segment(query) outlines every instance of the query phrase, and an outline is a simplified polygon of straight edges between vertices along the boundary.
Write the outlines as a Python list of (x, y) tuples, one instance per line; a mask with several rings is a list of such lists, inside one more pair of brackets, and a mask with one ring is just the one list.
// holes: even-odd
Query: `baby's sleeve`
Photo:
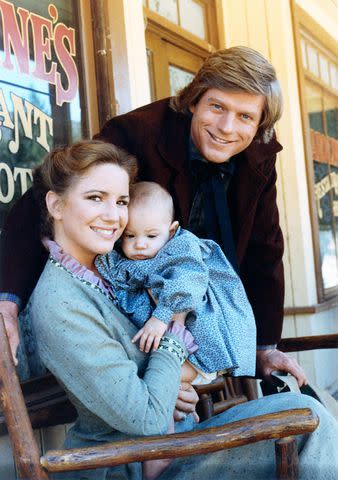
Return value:
[(152, 302), (144, 286), (146, 279), (145, 273), (141, 269), (136, 267), (136, 262), (125, 258), (117, 252), (113, 250), (107, 254), (97, 257), (95, 263), (98, 270), (101, 275), (112, 287), (115, 297), (115, 302), (121, 312), (129, 318), (138, 328), (142, 328), (145, 322), (151, 317), (152, 311)]
[(207, 290), (208, 284), (208, 269), (206, 265), (203, 261), (198, 239), (195, 237), (191, 238), (179, 237), (174, 239), (172, 244), (164, 252), (159, 258), (159, 265), (155, 272), (149, 273), (148, 280), (153, 296), (157, 300), (157, 304), (153, 312), (153, 316), (166, 323), (169, 322), (174, 314), (182, 312), (196, 312), (200, 307)]

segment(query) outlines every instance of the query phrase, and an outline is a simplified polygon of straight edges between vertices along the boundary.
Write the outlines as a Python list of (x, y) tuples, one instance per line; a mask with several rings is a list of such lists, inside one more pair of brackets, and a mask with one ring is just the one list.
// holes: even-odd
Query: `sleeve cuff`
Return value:
[(12, 293), (0, 292), (0, 301), (7, 301), (12, 302), (18, 305), (19, 311), (21, 308), (22, 302), (20, 298), (16, 295)]
[(165, 323), (168, 324), (171, 320), (174, 314), (174, 312), (169, 308), (165, 306), (161, 305), (157, 305), (152, 314), (153, 317), (155, 317)]
[(277, 345), (278, 344), (271, 344), (269, 345), (257, 345), (257, 350), (272, 350), (276, 349)]
[(183, 325), (177, 322), (171, 321), (168, 326), (167, 333), (171, 333), (175, 335), (185, 346), (187, 350), (189, 355), (190, 355), (195, 352), (198, 348), (197, 344), (195, 343), (194, 338), (190, 331), (186, 329), (187, 328)]

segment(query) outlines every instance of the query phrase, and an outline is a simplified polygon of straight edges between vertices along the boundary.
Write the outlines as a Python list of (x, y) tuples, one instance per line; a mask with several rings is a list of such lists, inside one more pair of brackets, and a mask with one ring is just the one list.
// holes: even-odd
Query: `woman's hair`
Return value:
[(57, 147), (50, 152), (45, 158), (42, 164), (36, 168), (33, 174), (33, 188), (36, 200), (40, 206), (41, 212), (41, 232), (43, 236), (53, 237), (53, 222), (47, 210), (45, 199), (47, 192), (51, 190), (61, 196), (65, 194), (69, 188), (73, 185), (76, 180), (85, 174), (87, 170), (96, 165), (103, 164), (114, 164), (125, 170), (129, 177), (130, 185), (135, 181), (137, 173), (137, 161), (135, 157), (124, 150), (112, 144), (97, 140), (82, 140), (70, 146)]
[(186, 114), (190, 113), (189, 107), (196, 105), (207, 90), (213, 88), (225, 91), (241, 91), (266, 97), (261, 120), (256, 139), (268, 143), (272, 137), (274, 124), (280, 119), (282, 111), (282, 96), (280, 87), (274, 67), (258, 52), (250, 48), (242, 46), (238, 46), (218, 51), (210, 55), (205, 61), (190, 84), (183, 88), (171, 101), (171, 106), (175, 111)]

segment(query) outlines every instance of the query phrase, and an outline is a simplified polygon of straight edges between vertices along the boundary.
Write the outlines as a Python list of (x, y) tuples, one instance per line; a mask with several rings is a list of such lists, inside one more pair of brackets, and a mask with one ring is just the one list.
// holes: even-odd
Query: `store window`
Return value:
[(211, 2), (204, 2), (193, 0), (144, 0), (143, 2), (146, 7), (191, 33), (204, 40), (208, 40), (207, 35), (207, 9)]
[(151, 94), (152, 100), (174, 95), (182, 88), (191, 81), (208, 54), (218, 48), (218, 40), (216, 6), (214, 1), (210, 0), (143, 0), (146, 22), (146, 41)]
[(314, 219), (314, 240), (317, 253), (317, 266), (320, 300), (323, 300), (332, 296), (338, 294), (338, 46), (333, 40), (325, 43), (317, 27), (315, 30), (302, 10), (298, 11), (299, 19), (299, 38), (303, 80), (302, 84), (303, 104), (305, 110), (306, 120), (305, 124), (309, 130), (310, 146), (311, 157), (309, 162), (311, 189), (315, 206)]
[(74, 0), (56, 0), (52, 3), (46, 0), (0, 1), (0, 232), (10, 207), (29, 187), (32, 181), (32, 170), (54, 146), (71, 143), (75, 140), (88, 135), (85, 106), (79, 28), (78, 2)]

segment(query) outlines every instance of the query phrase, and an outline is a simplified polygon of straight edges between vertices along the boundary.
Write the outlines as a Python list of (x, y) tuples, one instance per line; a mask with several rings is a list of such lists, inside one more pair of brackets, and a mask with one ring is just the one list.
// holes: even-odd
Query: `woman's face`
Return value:
[(74, 182), (65, 194), (60, 198), (53, 192), (48, 192), (52, 197), (48, 203), (48, 193), (47, 202), (50, 212), (54, 219), (55, 240), (62, 248), (64, 252), (71, 255), (82, 264), (89, 268), (93, 268), (93, 262), (97, 254), (105, 254), (113, 248), (116, 241), (121, 235), (128, 221), (129, 185), (129, 178), (127, 172), (117, 165), (111, 164), (99, 164), (92, 167), (82, 176)]

